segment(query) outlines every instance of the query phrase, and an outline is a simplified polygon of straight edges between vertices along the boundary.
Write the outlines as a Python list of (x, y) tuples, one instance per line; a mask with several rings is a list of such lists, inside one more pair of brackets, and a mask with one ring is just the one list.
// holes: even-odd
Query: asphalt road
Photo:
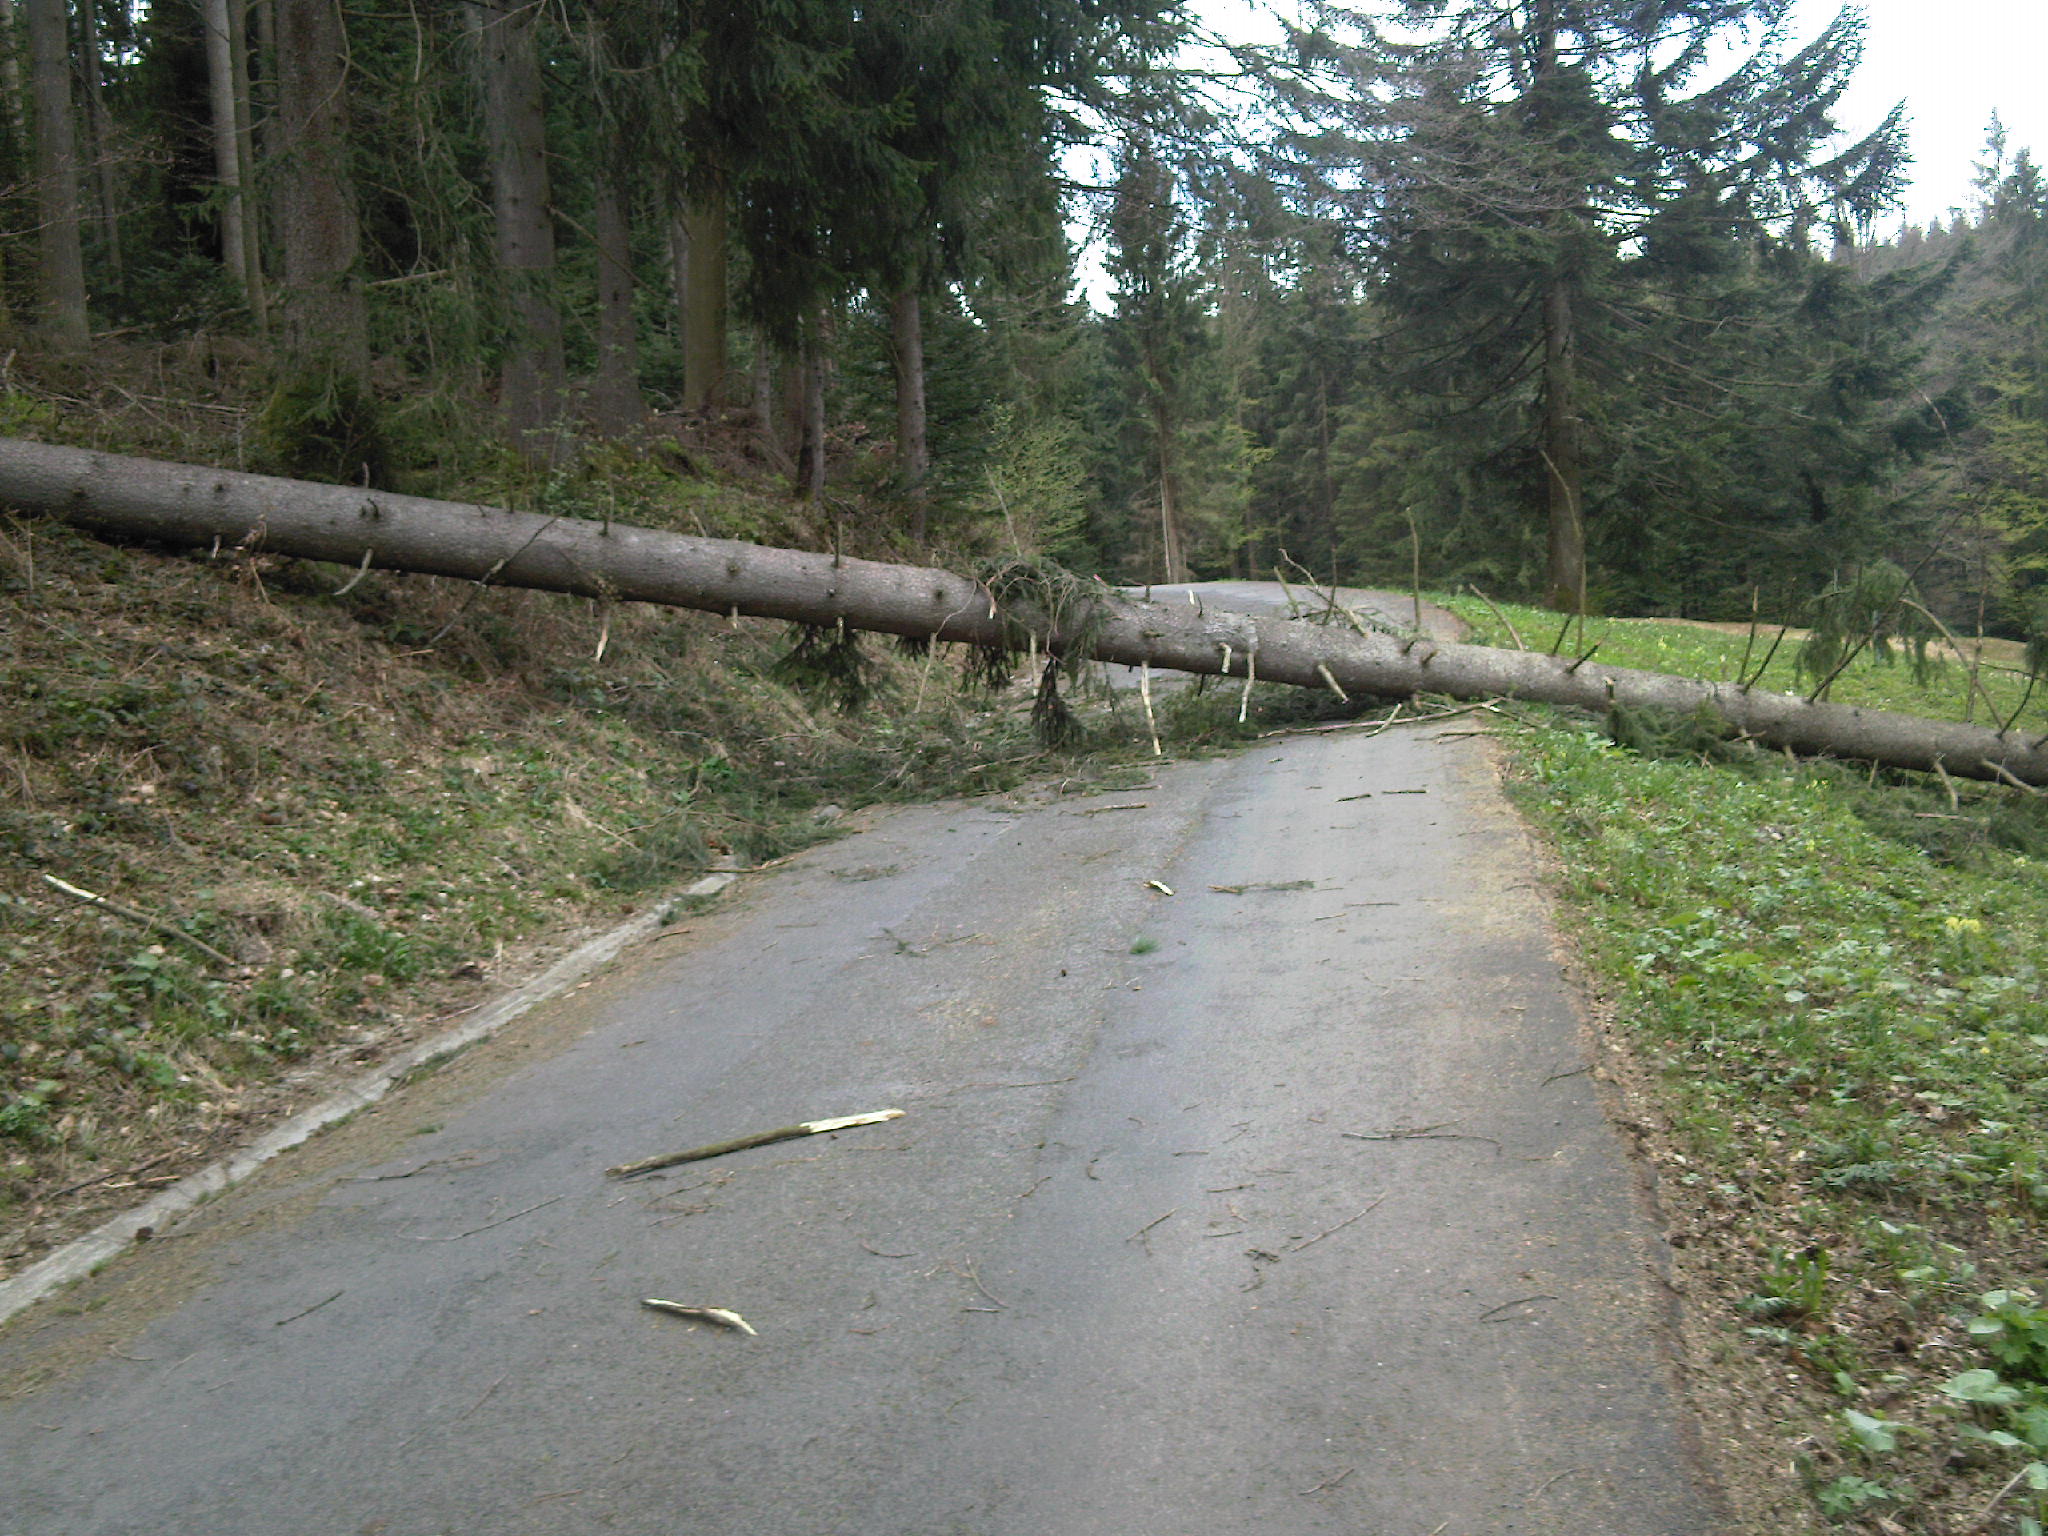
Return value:
[[(1141, 789), (994, 799), (902, 811), (735, 890), (607, 975), (310, 1145), (0, 1334), (0, 1536), (293, 1533), (716, 1536), (1216, 1536), (1335, 1531), (1354, 1536), (1690, 1536), (1724, 1527), (1671, 1383), (1656, 1236), (1591, 1076), (1582, 1024), (1555, 964), (1527, 841), (1498, 799), (1485, 747), (1450, 726), (1281, 738), (1232, 758), (1164, 766)], [(897, 1107), (904, 1119), (617, 1182), (605, 1166), (795, 1121)], [(758, 1337), (644, 1310), (645, 1297), (736, 1308)]]

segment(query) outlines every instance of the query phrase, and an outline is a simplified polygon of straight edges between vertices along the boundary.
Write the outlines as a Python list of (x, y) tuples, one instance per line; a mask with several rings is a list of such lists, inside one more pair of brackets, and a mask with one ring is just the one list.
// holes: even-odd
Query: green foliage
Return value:
[(985, 689), (994, 690), (1009, 682), (1017, 656), (1036, 651), (1039, 632), (1055, 637), (1038, 681), (1032, 715), (1040, 730), (1064, 739), (1071, 733), (1072, 720), (1059, 694), (1059, 679), (1078, 680), (1089, 663), (1093, 644), (1117, 595), (1099, 580), (1086, 580), (1050, 558), (992, 561), (976, 573), (1003, 622), (1005, 644), (978, 652), (972, 663), (973, 675)]
[(873, 692), (872, 669), (859, 633), (842, 624), (831, 627), (792, 625), (789, 649), (771, 665), (770, 673), (777, 681), (830, 702), (849, 714), (858, 711)]
[(1855, 1409), (1843, 1409), (1842, 1417), (1855, 1444), (1863, 1451), (1873, 1457), (1885, 1455), (1898, 1450), (1899, 1435), (1911, 1426), (1861, 1412)]
[(587, 878), (594, 887), (621, 893), (637, 893), (667, 885), (707, 867), (712, 856), (701, 826), (685, 812), (679, 811), (655, 823), (636, 828), (627, 842), (598, 856)]
[(1815, 1490), (1815, 1499), (1823, 1514), (1832, 1520), (1845, 1520), (1857, 1516), (1873, 1505), (1894, 1502), (1898, 1496), (1891, 1489), (1855, 1475), (1844, 1475)]
[(279, 381), (255, 424), (256, 442), (266, 468), (284, 476), (337, 483), (383, 487), (388, 484), (391, 467), (384, 441), (380, 407), (366, 385), (344, 373), (314, 369), (291, 374)]
[(2036, 1292), (2023, 1288), (1987, 1292), (1981, 1299), (1982, 1312), (1967, 1325), (1970, 1336), (2013, 1378), (2048, 1387), (2048, 1309), (2041, 1308)]
[(1690, 714), (1654, 709), (1641, 709), (1615, 704), (1606, 711), (1607, 732), (1614, 744), (1648, 757), (1708, 758), (1726, 757), (1733, 731), (1725, 718), (1705, 705)]
[(1924, 687), (1937, 663), (1928, 648), (1935, 635), (1907, 572), (1882, 559), (1858, 568), (1849, 579), (1832, 583), (1814, 602), (1809, 633), (1797, 652), (1797, 672), (1814, 684), (1815, 697), (1824, 697), (1831, 683), (1852, 660), (1867, 652), (1882, 664), (1891, 664), (1902, 651), (1910, 660), (1915, 680)]
[(1758, 1319), (1813, 1321), (1825, 1316), (1829, 1269), (1828, 1253), (1816, 1246), (1796, 1255), (1774, 1249), (1766, 1266), (1757, 1279), (1755, 1292), (1742, 1302), (1742, 1311)]
[[(1273, 77), (1297, 128), (1284, 157), (1297, 208), (1342, 230), (1344, 264), (1370, 284), (1363, 316), (1372, 392), (1341, 390), (1316, 402), (1318, 472), (1350, 467), (1363, 494), (1346, 510), (1368, 569), (1384, 568), (1411, 512), (1434, 556), (1434, 576), (1523, 591), (1567, 578), (1549, 567), (1545, 528), (1583, 519), (1591, 538), (1595, 606), (1694, 613), (1727, 609), (1755, 583), (1790, 593), (1872, 543), (1876, 490), (1900, 451), (1897, 402), (1911, 389), (1911, 329), (1936, 292), (1933, 278), (1902, 274), (1868, 284), (1812, 253), (1808, 232), (1818, 220), (1867, 218), (1896, 191), (1905, 146), (1896, 117), (1855, 145), (1828, 145), (1828, 107), (1845, 89), (1857, 55), (1857, 18), (1847, 14), (1801, 51), (1782, 51), (1776, 0), (1556, 7), (1490, 0), (1466, 6), (1323, 7)], [(1346, 423), (1358, 422), (1360, 440), (1341, 453)]]
[(1061, 421), (1028, 418), (1014, 406), (1001, 406), (992, 415), (989, 426), (990, 448), (983, 474), (984, 489), (975, 493), (967, 504), (984, 526), (996, 530), (1012, 558), (1027, 561), (1043, 558), (1059, 561), (1072, 557), (1088, 516), (1091, 500), (1088, 477), (1075, 428)]

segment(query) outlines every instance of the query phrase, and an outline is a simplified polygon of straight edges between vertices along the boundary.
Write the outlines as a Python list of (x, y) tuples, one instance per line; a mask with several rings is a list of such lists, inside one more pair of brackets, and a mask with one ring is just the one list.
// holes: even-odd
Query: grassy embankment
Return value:
[[(1637, 1086), (1665, 1123), (1652, 1140), (1684, 1277), (1710, 1322), (1702, 1348), (1732, 1372), (1725, 1433), (1796, 1472), (1807, 1496), (1776, 1515), (1876, 1531), (2038, 1533), (2048, 1507), (2048, 1077), (2048, 801), (2016, 790), (1726, 748), (1698, 738), (1624, 750), (1595, 721), (1535, 711), (1510, 736), (1512, 794), (1554, 841), (1586, 960), (1613, 1028), (1640, 1068)], [(1585, 634), (1605, 662), (1711, 678), (1734, 678), (1748, 637), (1665, 621), (1593, 621)], [(1949, 719), (1966, 713), (1967, 667), (1953, 662), (1921, 686), (1908, 665), (1862, 661), (1833, 687), (1832, 698)], [(1986, 670), (1981, 677), (2003, 719), (2025, 692), (2017, 672)], [(1455, 603), (1482, 643), (1510, 643), (1497, 616), (1478, 603)], [(1506, 615), (1533, 645), (1549, 641), (1556, 618), (1513, 608)], [(1797, 692), (1790, 643), (1782, 647), (1762, 685)], [(2038, 694), (2021, 723), (2048, 731)]]
[[(838, 677), (789, 668), (786, 627), (375, 573), (271, 557), (177, 555), (118, 549), (54, 525), (0, 519), (0, 1275), (246, 1136), (357, 1064), (377, 1060), (534, 970), (571, 940), (716, 868), (753, 868), (834, 833), (841, 811), (880, 801), (1004, 790), (1053, 770), (1078, 786), (1150, 751), (1134, 703), (1082, 705), (1088, 755), (1049, 753), (1033, 738), (1028, 688), (989, 696), (968, 682), (956, 648), (918, 657), (872, 637), (862, 644), (867, 697), (856, 711), (835, 704)], [(575, 475), (535, 486), (494, 461), (417, 489), (725, 536), (823, 548), (831, 533), (762, 476), (704, 470), (720, 446), (670, 442), (593, 458)], [(105, 410), (58, 416), (19, 391), (0, 400), (5, 427), (117, 449), (233, 463), (234, 401), (173, 433)], [(1235, 693), (1178, 691), (1161, 697), (1163, 733), (1182, 751), (1236, 736)], [(158, 926), (90, 908), (44, 877), (113, 899)], [(1267, 697), (1268, 716), (1320, 706), (1282, 688)], [(853, 526), (886, 527), (887, 508), (842, 508)]]

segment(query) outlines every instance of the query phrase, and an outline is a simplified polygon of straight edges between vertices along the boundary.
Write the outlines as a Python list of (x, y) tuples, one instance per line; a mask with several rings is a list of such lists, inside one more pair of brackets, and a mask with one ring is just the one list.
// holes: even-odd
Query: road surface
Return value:
[[(1485, 746), (1452, 726), (1283, 737), (1231, 758), (1163, 766), (1136, 789), (989, 799), (874, 815), (869, 828), (742, 886), (603, 977), (321, 1138), (0, 1334), (0, 1536), (292, 1533), (715, 1536), (1512, 1536), (1692, 1536), (1724, 1529), (1666, 1358), (1661, 1247), (1591, 1076), (1582, 1021), (1554, 962), (1529, 845), (1498, 799)], [(890, 1107), (903, 1119), (619, 1182), (606, 1166), (794, 1122)], [(736, 1308), (757, 1337), (643, 1309), (647, 1297)]]

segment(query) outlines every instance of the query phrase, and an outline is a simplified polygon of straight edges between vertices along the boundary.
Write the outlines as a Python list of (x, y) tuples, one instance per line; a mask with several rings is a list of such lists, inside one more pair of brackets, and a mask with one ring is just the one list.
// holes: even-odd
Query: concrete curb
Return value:
[[(661, 927), (674, 898), (668, 898), (573, 950), (533, 980), (488, 1005), (465, 1022), (427, 1040), (346, 1085), (325, 1100), (279, 1124), (248, 1145), (173, 1184), (140, 1205), (67, 1244), (0, 1285), (0, 1326), (59, 1288), (89, 1274), (132, 1245), (142, 1229), (160, 1229), (203, 1202), (231, 1188), (271, 1160), (325, 1128), (381, 1100), (410, 1072), (496, 1033), (520, 1015), (611, 961), (625, 948)], [(708, 878), (682, 894), (710, 894), (723, 887)]]

